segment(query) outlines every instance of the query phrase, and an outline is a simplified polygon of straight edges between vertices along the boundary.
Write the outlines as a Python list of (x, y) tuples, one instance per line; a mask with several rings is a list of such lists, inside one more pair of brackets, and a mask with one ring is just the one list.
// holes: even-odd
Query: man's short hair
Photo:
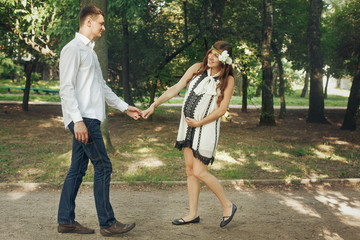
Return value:
[(95, 18), (96, 16), (102, 14), (100, 15), (104, 16), (104, 14), (102, 10), (97, 7), (93, 5), (89, 5), (80, 10), (79, 19), (80, 26), (82, 26), (87, 17), (90, 16), (91, 18)]

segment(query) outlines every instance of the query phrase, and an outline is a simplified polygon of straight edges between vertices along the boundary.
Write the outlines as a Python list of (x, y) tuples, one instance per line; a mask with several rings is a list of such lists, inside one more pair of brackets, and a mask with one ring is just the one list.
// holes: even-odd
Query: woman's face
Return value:
[(220, 67), (221, 62), (219, 60), (219, 54), (216, 50), (212, 49), (211, 49), (210, 53), (208, 55), (208, 61), (207, 63), (208, 67), (212, 68), (216, 68)]

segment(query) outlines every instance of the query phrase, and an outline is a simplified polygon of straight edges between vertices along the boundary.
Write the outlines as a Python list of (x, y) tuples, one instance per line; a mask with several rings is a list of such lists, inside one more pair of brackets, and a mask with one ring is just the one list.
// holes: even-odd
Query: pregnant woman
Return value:
[(198, 202), (200, 190), (200, 181), (206, 184), (218, 198), (222, 205), (223, 211), (223, 218), (219, 227), (225, 227), (232, 219), (237, 209), (236, 205), (231, 202), (226, 196), (223, 188), (216, 177), (207, 171), (207, 166), (213, 163), (220, 131), (220, 119), (226, 112), (233, 93), (235, 83), (231, 57), (232, 51), (232, 47), (228, 42), (222, 41), (217, 41), (207, 52), (202, 63), (197, 63), (190, 67), (179, 81), (160, 96), (142, 115), (145, 119), (151, 115), (156, 107), (174, 97), (185, 87), (187, 87), (182, 108), (180, 123), (175, 147), (183, 151), (186, 166), (188, 193), (189, 197), (189, 213), (185, 217), (171, 221), (175, 225), (182, 225), (192, 223), (200, 223), (200, 218), (198, 212)]

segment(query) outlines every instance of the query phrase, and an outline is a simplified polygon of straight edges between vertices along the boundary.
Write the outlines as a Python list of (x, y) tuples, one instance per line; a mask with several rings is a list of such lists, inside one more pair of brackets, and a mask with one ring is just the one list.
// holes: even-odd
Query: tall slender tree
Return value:
[[(107, 36), (107, 31), (103, 31), (101, 38), (96, 39), (96, 44), (94, 49), (97, 54), (98, 58), (101, 68), (103, 76), (103, 77), (106, 81), (108, 78), (108, 59)], [(80, 9), (88, 5), (94, 5), (101, 9), (104, 13), (105, 24), (105, 28), (108, 26), (106, 25), (107, 19), (107, 0), (80, 0)], [(104, 118), (106, 119), (101, 123), (101, 130), (102, 132), (105, 145), (108, 152), (113, 152), (114, 148), (111, 142), (108, 125), (108, 118)], [(106, 106), (106, 114), (108, 111), (108, 106)]]
[(356, 130), (356, 122), (358, 115), (360, 103), (360, 53), (358, 59), (358, 64), (356, 72), (353, 80), (349, 98), (346, 112), (343, 123), (341, 129), (344, 130), (352, 130), (352, 131)]
[(323, 7), (323, 0), (310, 0), (307, 35), (308, 45), (308, 51), (310, 67), (310, 85), (309, 108), (307, 122), (316, 123), (328, 123), (325, 117), (324, 105), (323, 84), (322, 60), (321, 49), (321, 44), (320, 40), (321, 36), (320, 25), (321, 15)]
[(272, 84), (272, 76), (271, 59), (270, 52), (271, 44), (271, 40), (273, 28), (272, 4), (271, 0), (263, 0), (263, 17), (262, 40), (262, 71), (263, 75), (262, 90), (262, 106), (260, 118), (260, 125), (275, 125), (274, 109), (273, 102), (273, 95), (271, 90)]
[(129, 45), (129, 35), (128, 22), (125, 9), (122, 18), (122, 27), (123, 39), (123, 43), (122, 68), (123, 92), (124, 100), (131, 105), (134, 105), (131, 95), (130, 78), (130, 61), (129, 56), (130, 52)]
[(275, 42), (272, 42), (272, 48), (274, 53), (278, 68), (279, 82), (279, 91), (280, 103), (280, 107), (279, 118), (281, 119), (285, 118), (286, 112), (285, 92), (285, 88), (284, 71), (281, 57), (281, 53), (278, 48), (281, 47), (282, 43), (279, 43), (279, 47), (277, 45)]

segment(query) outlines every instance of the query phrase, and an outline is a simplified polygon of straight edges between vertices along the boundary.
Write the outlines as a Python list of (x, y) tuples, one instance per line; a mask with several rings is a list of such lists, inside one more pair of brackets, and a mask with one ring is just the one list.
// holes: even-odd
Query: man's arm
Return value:
[(122, 100), (112, 91), (110, 87), (107, 86), (105, 80), (104, 83), (104, 91), (106, 103), (110, 106), (119, 110), (126, 113), (127, 115), (135, 120), (138, 120), (141, 116), (141, 110), (140, 110), (135, 107), (131, 106)]
[(74, 132), (75, 138), (79, 141), (86, 143), (88, 140), (88, 134), (87, 129), (84, 123), (78, 106), (78, 102), (75, 94), (76, 76), (77, 76), (80, 64), (80, 55), (78, 49), (74, 46), (66, 46), (62, 51), (60, 57), (59, 70), (60, 68), (60, 95), (63, 108), (65, 113), (70, 115), (71, 118), (74, 123)]
[(63, 107), (67, 114), (70, 114), (71, 118), (74, 123), (83, 120), (80, 112), (78, 103), (75, 92), (76, 78), (78, 73), (80, 62), (80, 54), (75, 46), (69, 46), (64, 48), (61, 53), (60, 58), (59, 68), (60, 72), (60, 94), (61, 100)]

